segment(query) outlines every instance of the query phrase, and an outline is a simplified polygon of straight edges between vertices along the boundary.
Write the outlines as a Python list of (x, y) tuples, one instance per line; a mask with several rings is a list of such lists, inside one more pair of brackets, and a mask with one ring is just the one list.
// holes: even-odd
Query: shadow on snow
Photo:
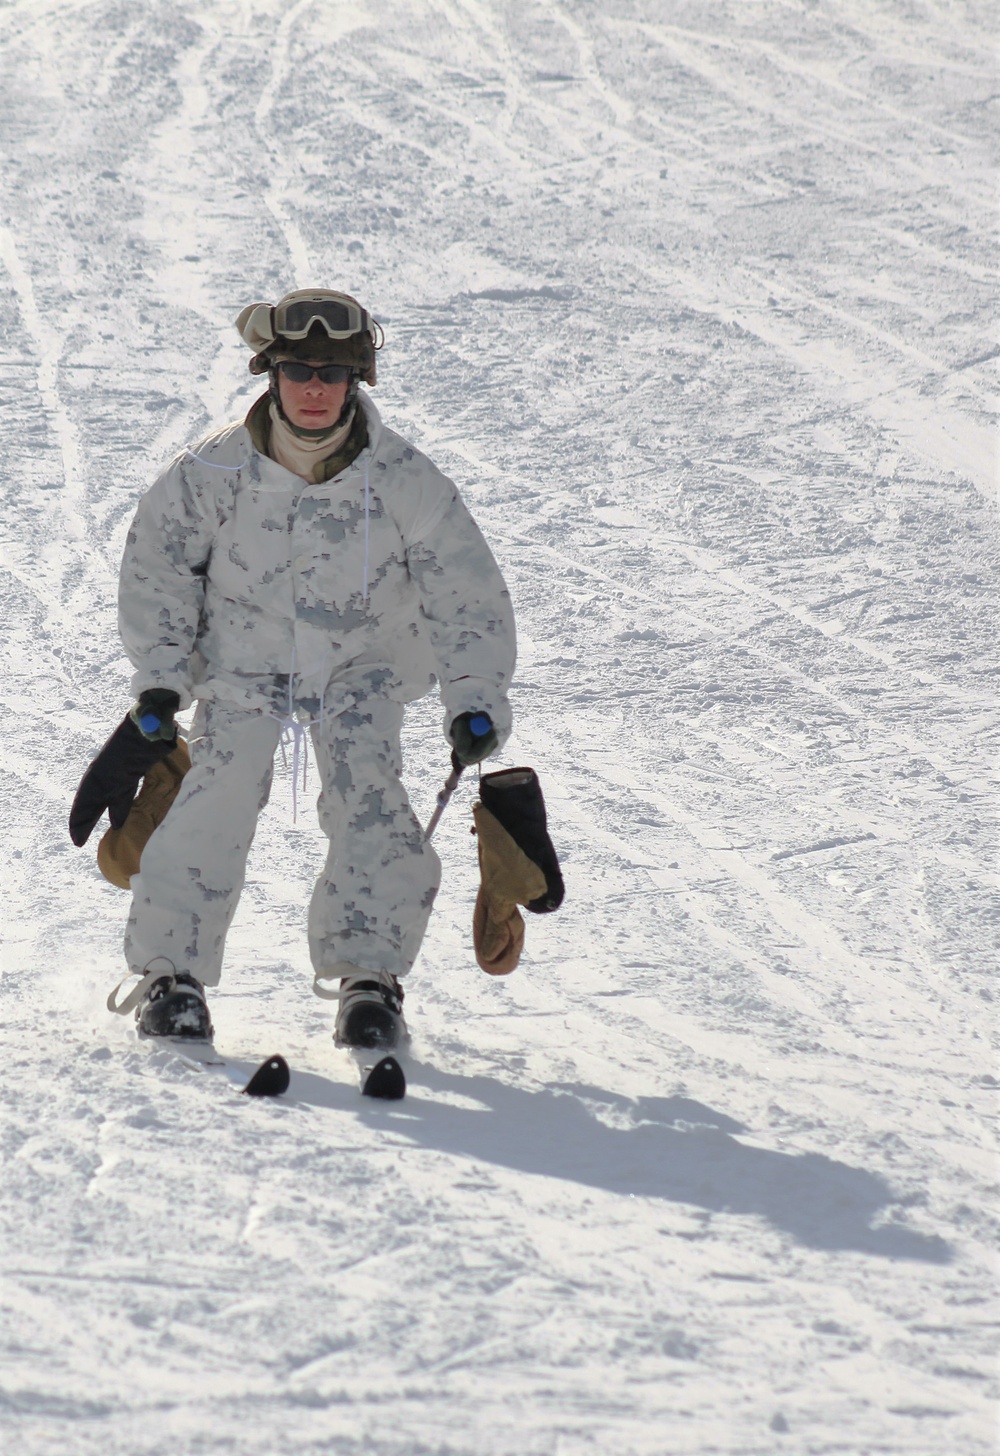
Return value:
[[(402, 1104), (361, 1103), (366, 1120), (391, 1121), (394, 1132), (419, 1145), (521, 1172), (555, 1178), (617, 1194), (659, 1198), (721, 1213), (762, 1217), (806, 1247), (823, 1250), (851, 1250), (885, 1258), (947, 1263), (953, 1257), (949, 1243), (937, 1236), (923, 1234), (891, 1221), (872, 1227), (880, 1212), (901, 1201), (889, 1184), (877, 1175), (815, 1153), (792, 1154), (748, 1145), (734, 1137), (745, 1129), (726, 1115), (684, 1097), (625, 1098), (590, 1086), (561, 1086), (535, 1091), (513, 1088), (489, 1077), (456, 1075), (407, 1058), (407, 1068), (413, 1094)], [(340, 1110), (358, 1109), (357, 1095), (314, 1074), (294, 1074), (291, 1091), (293, 1100)], [(594, 1115), (598, 1106), (633, 1125), (614, 1128)], [(420, 1095), (424, 1092), (474, 1101), (477, 1107), (463, 1107)]]

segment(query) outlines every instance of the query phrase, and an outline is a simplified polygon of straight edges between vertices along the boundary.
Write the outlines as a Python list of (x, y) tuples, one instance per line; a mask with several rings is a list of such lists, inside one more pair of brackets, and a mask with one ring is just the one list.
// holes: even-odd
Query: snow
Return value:
[[(996, 1451), (995, 1192), (996, 741), (995, 340), (995, 11), (969, 0), (90, 0), (7, 0), (0, 8), (0, 390), (4, 884), (0, 1237), (0, 1414), (4, 1449), (34, 1456), (265, 1456), (807, 1456), (975, 1456)], [(408, 995), (412, 1096), (396, 1108), (362, 1104), (310, 983), (303, 914), (322, 844), (283, 776), (261, 825), (214, 1015), (220, 1047), (244, 1068), (280, 1049), (295, 1069), (284, 1103), (254, 1104), (165, 1050), (145, 1049), (103, 1003), (118, 975), (126, 900), (67, 839), (66, 811), (83, 767), (129, 703), (114, 614), (116, 563), (136, 497), (175, 448), (243, 411), (256, 391), (231, 320), (244, 303), (312, 283), (349, 288), (386, 329), (376, 400), (386, 417), (457, 478), (509, 577), (523, 634), (509, 762), (540, 771), (569, 892), (558, 915), (530, 918), (526, 961), (506, 982), (477, 971), (469, 942), (476, 873), (466, 784), (440, 825), (446, 884)], [(413, 710), (406, 743), (413, 800), (425, 819), (448, 766), (434, 701)]]

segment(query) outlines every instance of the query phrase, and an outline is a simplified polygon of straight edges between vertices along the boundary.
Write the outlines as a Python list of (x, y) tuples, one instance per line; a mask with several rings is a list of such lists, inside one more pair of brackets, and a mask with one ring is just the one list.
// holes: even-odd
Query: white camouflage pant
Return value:
[[(313, 891), (308, 918), (309, 948), (317, 974), (345, 961), (364, 969), (404, 975), (416, 959), (440, 880), (440, 863), (411, 810), (401, 776), (402, 705), (373, 696), (310, 729), (320, 777), (319, 821), (330, 842), (326, 865)], [(268, 801), (281, 728), (275, 717), (211, 703), (200, 705), (189, 742), (192, 766), (170, 811), (143, 849), (140, 874), (132, 878), (133, 903), (124, 940), (129, 969), (139, 974), (159, 955), (211, 987), (219, 984), (226, 936), (244, 884), (246, 861), (260, 812)]]

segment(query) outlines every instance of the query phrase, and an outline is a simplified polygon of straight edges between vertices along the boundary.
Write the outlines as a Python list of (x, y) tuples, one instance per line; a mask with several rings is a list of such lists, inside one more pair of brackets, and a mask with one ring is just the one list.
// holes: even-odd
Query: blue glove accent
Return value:
[(130, 716), (137, 729), (149, 740), (171, 742), (175, 741), (177, 729), (173, 718), (179, 707), (179, 696), (174, 690), (153, 688), (144, 691), (131, 711)]
[(454, 750), (454, 757), (462, 769), (482, 761), (499, 748), (499, 739), (490, 717), (484, 712), (466, 712), (458, 716), (451, 726), (450, 735)]

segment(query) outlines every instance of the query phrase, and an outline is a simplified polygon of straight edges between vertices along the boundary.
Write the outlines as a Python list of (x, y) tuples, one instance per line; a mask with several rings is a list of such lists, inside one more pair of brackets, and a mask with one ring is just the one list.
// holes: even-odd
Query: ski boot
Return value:
[(211, 1042), (214, 1033), (203, 986), (195, 977), (185, 972), (164, 972), (149, 984), (144, 998), (135, 1010), (139, 1036), (193, 1039)]
[(408, 1036), (402, 1013), (403, 991), (398, 979), (387, 971), (360, 971), (342, 978), (338, 998), (340, 1003), (336, 1020), (335, 1041), (338, 1046), (353, 1048), (391, 1050)]

